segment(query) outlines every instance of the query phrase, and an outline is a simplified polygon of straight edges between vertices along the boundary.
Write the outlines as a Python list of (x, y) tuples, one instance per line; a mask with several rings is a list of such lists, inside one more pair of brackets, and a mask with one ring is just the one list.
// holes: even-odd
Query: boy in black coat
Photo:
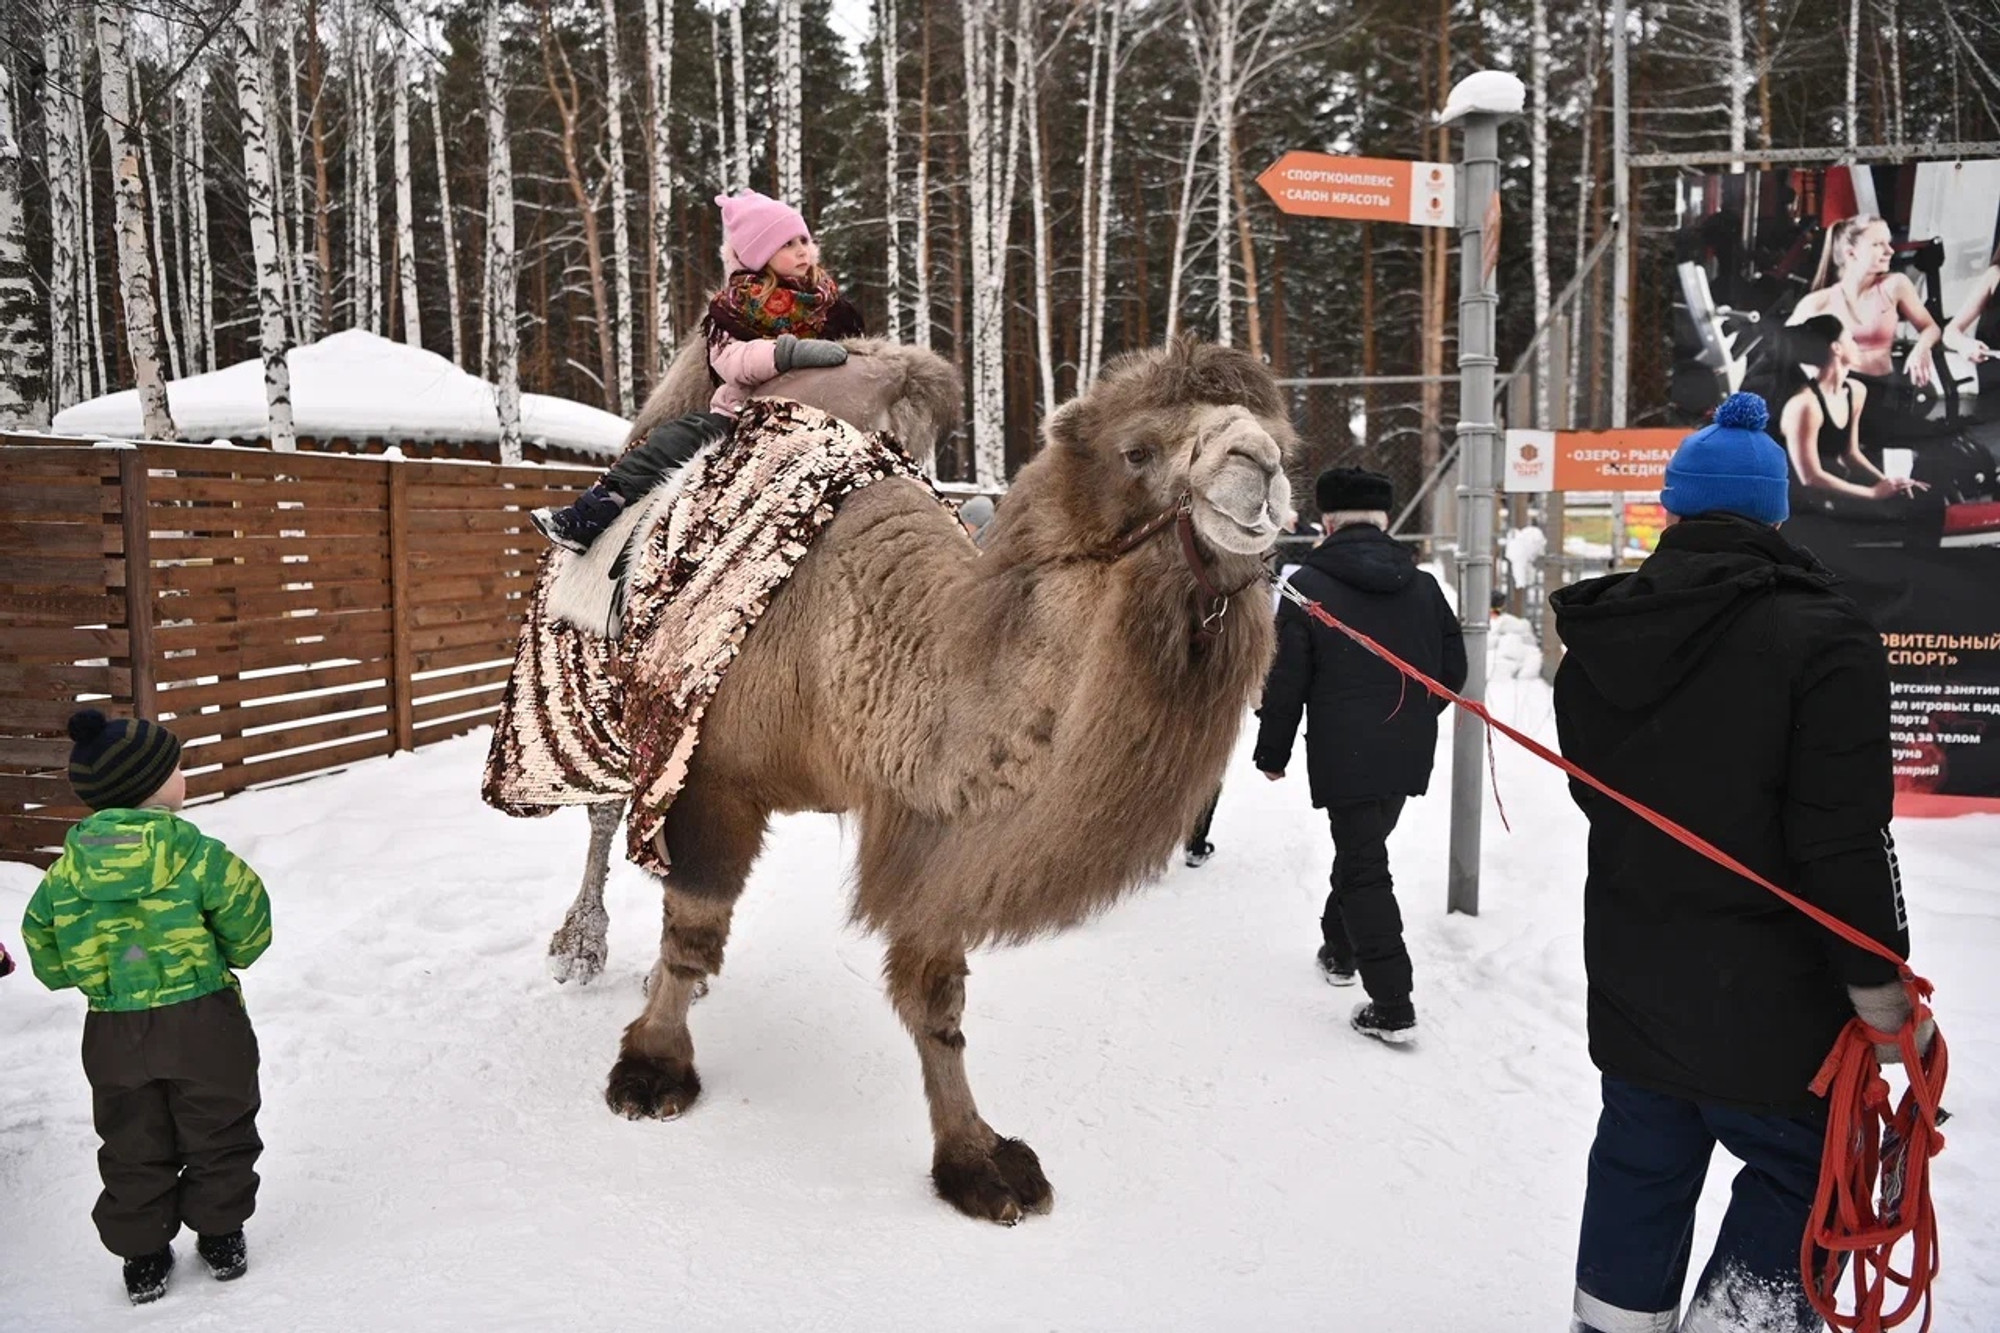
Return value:
[[(1278, 653), (1266, 683), (1254, 762), (1273, 781), (1284, 775), (1302, 713), (1307, 721), (1307, 764), (1313, 804), (1327, 812), (1336, 851), (1321, 926), (1320, 968), (1332, 985), (1351, 985), (1357, 971), (1370, 999), (1354, 1011), (1353, 1026), (1368, 1035), (1399, 1044), (1413, 1039), (1412, 966), (1404, 944), (1385, 844), (1408, 798), (1426, 793), (1443, 704), (1362, 647), (1285, 600), (1278, 611)], [(1318, 477), (1315, 490), (1327, 536), (1290, 577), (1295, 589), (1454, 691), (1464, 684), (1467, 668), (1460, 628), (1435, 580), (1417, 569), (1411, 551), (1386, 532), (1395, 497), (1388, 477), (1357, 469), (1333, 469)]]
[[(1571, 793), (1590, 821), (1584, 927), (1590, 1052), (1602, 1075), (1603, 1111), (1590, 1161), (1577, 1271), (1575, 1329), (1792, 1330), (1822, 1327), (1805, 1298), (1798, 1265), (1827, 1127), (1826, 1105), (1807, 1088), (1843, 1026), (1856, 1012), (1883, 1031), (1900, 1027), (1909, 1010), (1891, 965), (1842, 941), (1783, 902), (1573, 781)], [(1676, 519), (1641, 569), (1564, 588), (1552, 596), (1567, 653), (1555, 680), (1555, 710), (1563, 753), (1598, 777), (1712, 841), (1759, 873), (1907, 955), (1905, 914), (1889, 830), (1893, 795), (1887, 664), (1881, 640), (1816, 561), (1777, 532), (1788, 513), (1786, 456), (1762, 431), (1766, 409), (1754, 395), (1735, 395), (1674, 454), (1661, 502)], [(1715, 1143), (1746, 1163), (1685, 1323), (1677, 1322), (1696, 1204)]]

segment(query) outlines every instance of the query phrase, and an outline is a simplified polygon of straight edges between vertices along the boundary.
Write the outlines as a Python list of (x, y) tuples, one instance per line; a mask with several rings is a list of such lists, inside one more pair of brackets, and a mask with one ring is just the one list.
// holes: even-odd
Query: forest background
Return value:
[[(1116, 354), (1182, 331), (1247, 347), (1283, 377), (1432, 376), (1454, 367), (1455, 233), (1281, 215), (1253, 182), (1286, 149), (1449, 161), (1455, 145), (1431, 120), (1452, 82), (1478, 68), (1510, 69), (1531, 88), (1528, 115), (1502, 131), (1501, 364), (1516, 356), (1612, 221), (1610, 0), (468, 0), (156, 0), (121, 6), (0, 0), (0, 425), (36, 426), (73, 401), (147, 380), (193, 374), (352, 327), (419, 344), (507, 387), (566, 396), (629, 415), (721, 279), (715, 193), (747, 185), (797, 201), (871, 330), (937, 348), (966, 374), (970, 425), (940, 459), (942, 475), (995, 484), (1034, 451), (1039, 418)], [(1641, 153), (2000, 139), (2000, 0), (1629, 0), (1630, 146)], [(1301, 477), (1334, 458), (1372, 462), (1408, 482), (1449, 438), (1453, 393), (1412, 383), (1294, 390), (1305, 446)], [(1562, 412), (1576, 425), (1609, 424), (1611, 270), (1601, 263), (1579, 290)], [(1633, 421), (1665, 421), (1670, 283), (1636, 282), (1630, 389)], [(1673, 171), (1635, 175), (1636, 271), (1666, 264), (1675, 203)]]

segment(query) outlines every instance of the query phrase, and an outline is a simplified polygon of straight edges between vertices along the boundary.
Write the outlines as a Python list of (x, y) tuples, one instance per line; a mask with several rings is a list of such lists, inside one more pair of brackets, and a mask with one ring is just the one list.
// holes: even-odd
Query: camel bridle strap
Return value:
[(1267, 576), (1261, 572), (1234, 588), (1226, 591), (1219, 589), (1210, 575), (1197, 545), (1193, 521), (1193, 497), (1191, 491), (1182, 491), (1172, 506), (1117, 541), (1105, 551), (1103, 558), (1113, 562), (1132, 552), (1169, 527), (1176, 529), (1184, 562), (1192, 575), (1203, 600), (1200, 616), (1194, 633), (1197, 640), (1205, 643), (1220, 637), (1230, 600), (1250, 587), (1266, 580)]

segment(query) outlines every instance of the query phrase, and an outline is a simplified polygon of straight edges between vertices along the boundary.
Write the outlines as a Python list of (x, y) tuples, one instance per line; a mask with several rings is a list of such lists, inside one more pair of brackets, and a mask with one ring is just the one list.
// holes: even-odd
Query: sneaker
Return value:
[(1202, 841), (1187, 846), (1185, 850), (1185, 864), (1191, 868), (1199, 867), (1212, 857), (1215, 851), (1214, 843)]
[(530, 521), (551, 543), (577, 553), (585, 552), (602, 532), (618, 518), (624, 506), (623, 498), (599, 482), (593, 485), (568, 506), (562, 508), (542, 507), (529, 512)]
[(129, 1301), (135, 1305), (147, 1304), (157, 1300), (164, 1294), (175, 1258), (172, 1247), (166, 1245), (154, 1253), (124, 1260), (123, 1275)]
[(1356, 1007), (1351, 1018), (1351, 1025), (1356, 1031), (1389, 1044), (1400, 1045), (1409, 1043), (1415, 1039), (1417, 1024), (1413, 1008), (1407, 1001), (1398, 1006), (1381, 1002), (1371, 1001)]
[(1334, 952), (1332, 946), (1322, 944), (1317, 954), (1318, 965), (1327, 983), (1337, 987), (1353, 986), (1357, 980), (1357, 966), (1352, 960), (1341, 960)]
[(212, 1236), (199, 1236), (196, 1246), (198, 1253), (207, 1266), (213, 1278), (218, 1281), (229, 1281), (239, 1277), (247, 1270), (247, 1245), (243, 1231), (240, 1227), (229, 1233)]

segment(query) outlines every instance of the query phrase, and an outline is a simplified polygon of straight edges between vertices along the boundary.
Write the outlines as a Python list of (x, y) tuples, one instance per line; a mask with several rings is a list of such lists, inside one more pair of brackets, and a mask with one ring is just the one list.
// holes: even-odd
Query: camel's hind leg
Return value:
[(1054, 1194), (1032, 1149), (1022, 1141), (1001, 1136), (979, 1116), (965, 1073), (961, 1024), (967, 971), (963, 950), (926, 948), (904, 940), (891, 940), (885, 965), (890, 997), (917, 1044), (934, 1134), (933, 1182), (940, 1196), (967, 1215), (1012, 1225), (1026, 1213), (1049, 1211)]
[(612, 843), (626, 805), (623, 800), (593, 804), (587, 808), (591, 835), (581, 887), (563, 922), (551, 938), (548, 951), (548, 964), (552, 977), (561, 984), (573, 980), (585, 985), (602, 973), (608, 956), (608, 916), (603, 901)]
[(663, 883), (664, 913), (660, 963), (655, 968), (645, 1010), (625, 1031), (619, 1058), (609, 1074), (605, 1096), (611, 1109), (629, 1118), (675, 1118), (695, 1101), (700, 1091), (686, 1015), (698, 988), (721, 968), (734, 905), (759, 850), (768, 813), (724, 792), (723, 784), (696, 785), (692, 780), (668, 812), (665, 833), (673, 867)]

